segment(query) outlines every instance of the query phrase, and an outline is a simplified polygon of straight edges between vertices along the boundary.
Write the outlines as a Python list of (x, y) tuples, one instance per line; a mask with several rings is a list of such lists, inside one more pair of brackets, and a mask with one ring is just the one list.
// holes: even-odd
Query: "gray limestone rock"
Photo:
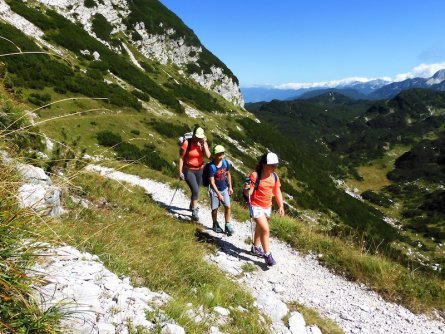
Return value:
[(180, 326), (175, 324), (166, 323), (162, 328), (161, 334), (185, 334), (185, 330)]
[(301, 313), (297, 312), (292, 312), (289, 319), (289, 328), (292, 334), (306, 334), (306, 324), (304, 319)]

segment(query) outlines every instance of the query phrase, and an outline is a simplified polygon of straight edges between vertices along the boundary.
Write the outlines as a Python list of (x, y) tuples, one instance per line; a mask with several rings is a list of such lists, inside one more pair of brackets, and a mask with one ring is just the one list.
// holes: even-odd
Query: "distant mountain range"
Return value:
[(276, 99), (283, 100), (306, 99), (329, 92), (337, 92), (353, 99), (364, 99), (373, 100), (388, 99), (392, 98), (404, 90), (415, 88), (427, 88), (440, 91), (445, 90), (445, 69), (442, 69), (429, 78), (413, 78), (398, 82), (392, 82), (379, 79), (366, 82), (354, 81), (330, 86), (322, 85), (324, 86), (311, 87), (296, 89), (280, 89), (263, 87), (241, 88), (245, 102), (256, 102), (263, 101), (267, 102)]

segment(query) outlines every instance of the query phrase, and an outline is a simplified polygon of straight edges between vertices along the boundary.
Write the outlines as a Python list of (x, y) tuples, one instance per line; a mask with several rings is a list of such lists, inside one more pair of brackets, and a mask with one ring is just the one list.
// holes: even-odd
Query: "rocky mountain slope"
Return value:
[[(54, 10), (61, 15), (72, 22), (80, 24), (85, 31), (111, 50), (121, 54), (125, 52), (136, 67), (143, 69), (130, 50), (129, 46), (134, 48), (144, 56), (155, 60), (161, 64), (171, 64), (177, 67), (178, 72), (185, 77), (190, 77), (202, 86), (215, 92), (234, 104), (242, 107), (244, 103), (239, 88), (238, 80), (228, 68), (205, 48), (193, 32), (184, 25), (181, 20), (156, 0), (126, 2), (125, 0), (105, 1), (82, 1), (45, 0), (40, 1), (28, 2), (28, 8), (38, 8), (42, 4)], [(20, 1), (2, 1), (0, 3), (0, 13), (3, 20), (18, 28), (26, 34), (35, 38), (44, 46), (49, 48), (60, 54), (67, 53), (62, 49), (41, 39), (44, 34), (41, 27), (14, 12), (8, 4), (20, 6)], [(87, 54), (97, 54), (97, 50), (75, 50)], [(150, 11), (156, 11), (157, 15), (150, 16)]]

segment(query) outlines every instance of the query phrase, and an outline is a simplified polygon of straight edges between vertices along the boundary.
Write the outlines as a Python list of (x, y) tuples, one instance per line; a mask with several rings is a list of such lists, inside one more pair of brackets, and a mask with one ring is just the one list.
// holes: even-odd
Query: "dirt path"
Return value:
[[(263, 260), (249, 254), (250, 247), (244, 242), (251, 233), (250, 224), (235, 221), (235, 235), (230, 237), (211, 231), (212, 223), (209, 206), (200, 206), (200, 222), (220, 249), (216, 255), (209, 256), (209, 260), (217, 263), (220, 268), (231, 274), (242, 274), (240, 278), (234, 278), (247, 287), (257, 300), (258, 307), (271, 317), (275, 332), (288, 332), (281, 319), (288, 311), (285, 303), (295, 301), (317, 310), (334, 321), (347, 333), (421, 334), (445, 334), (445, 322), (432, 320), (423, 315), (416, 315), (405, 308), (396, 304), (387, 302), (363, 285), (350, 282), (342, 277), (335, 275), (319, 264), (314, 257), (301, 255), (286, 244), (271, 237), (271, 250), (277, 262), (276, 266), (268, 269)], [(94, 171), (111, 179), (143, 187), (161, 206), (168, 207), (175, 190), (162, 183), (98, 166), (89, 165), (86, 170)], [(188, 208), (190, 198), (178, 189), (169, 211), (181, 219), (189, 219), (190, 215)], [(255, 264), (259, 269), (245, 274), (242, 267), (247, 263)]]

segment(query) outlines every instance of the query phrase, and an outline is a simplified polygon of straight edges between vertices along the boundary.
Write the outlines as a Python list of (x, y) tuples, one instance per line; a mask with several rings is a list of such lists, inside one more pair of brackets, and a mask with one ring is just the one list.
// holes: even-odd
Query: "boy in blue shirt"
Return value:
[[(223, 158), (225, 151), (224, 147), (221, 145), (216, 145), (213, 150), (212, 163), (210, 164), (209, 179), (210, 186), (209, 187), (209, 192), (211, 204), (213, 226), (213, 230), (218, 233), (225, 233), (230, 237), (234, 232), (233, 223), (230, 222), (231, 218), (230, 196), (231, 196), (233, 192), (230, 171), (230, 165), (228, 161)], [(221, 202), (223, 203), (225, 210), (225, 229), (223, 230), (219, 225), (217, 221), (217, 212)]]

